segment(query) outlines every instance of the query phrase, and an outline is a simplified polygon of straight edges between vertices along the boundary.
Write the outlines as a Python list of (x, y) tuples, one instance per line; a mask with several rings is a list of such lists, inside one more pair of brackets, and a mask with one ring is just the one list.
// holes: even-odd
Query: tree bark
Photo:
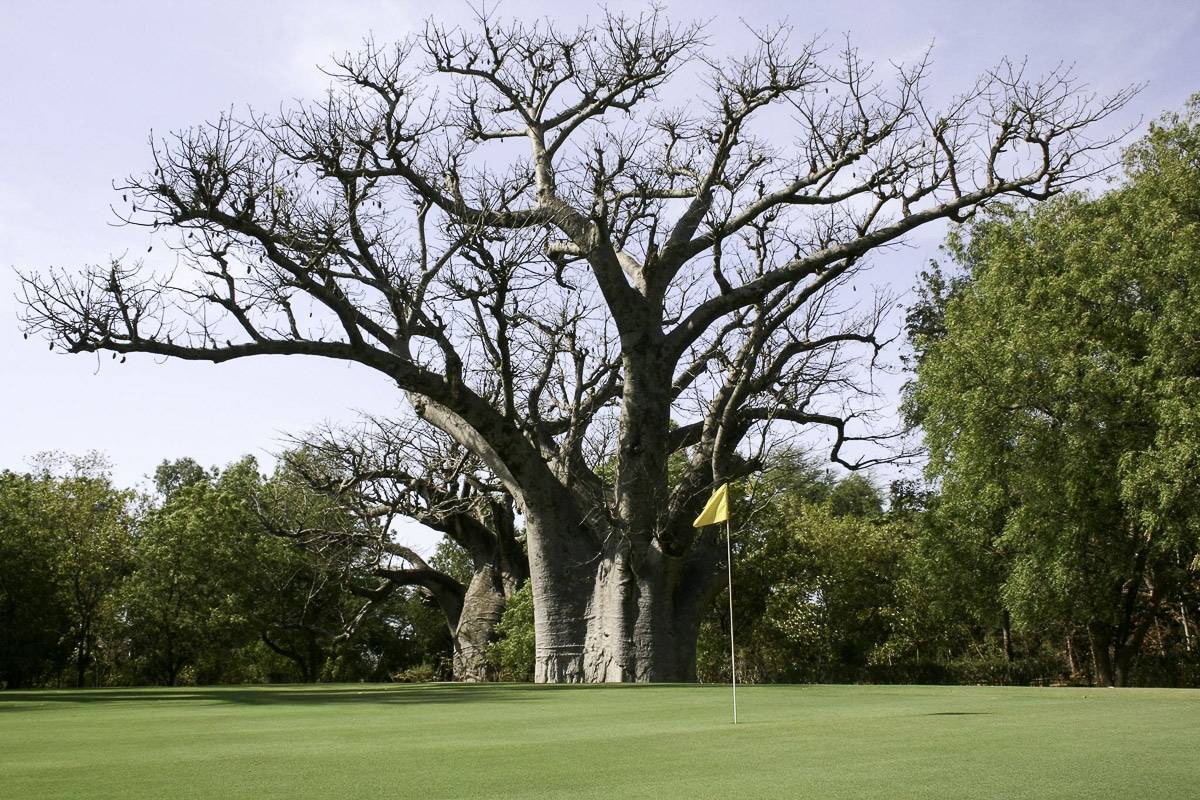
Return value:
[(1137, 625), (1129, 635), (1115, 635), (1102, 624), (1089, 625), (1089, 635), (1097, 671), (1097, 682), (1101, 685), (1113, 687), (1124, 687), (1130, 685), (1136, 660), (1149, 625), (1148, 619)]
[[(680, 520), (671, 518), (667, 438), (670, 427), (670, 370), (648, 357), (647, 363), (627, 362), (614, 488), (591, 501), (579, 493), (563, 492), (550, 504), (528, 506), (531, 578), (534, 586), (536, 647), (535, 682), (686, 682), (696, 680), (696, 636), (706, 603), (715, 590), (721, 571), (723, 548), (714, 547), (715, 537), (691, 529), (679, 530)], [(626, 352), (656, 352), (658, 343), (638, 341), (636, 333), (622, 336)]]
[[(534, 590), (536, 644), (535, 681), (540, 683), (689, 682), (696, 679), (696, 641), (704, 609), (719, 584), (720, 562), (711, 556), (711, 541), (699, 542), (685, 558), (666, 555), (654, 541), (641, 554), (633, 553), (628, 537), (608, 535), (600, 545), (594, 537), (582, 535), (569, 542), (531, 534), (531, 572)], [(562, 549), (552, 558), (545, 550), (549, 545)], [(532, 533), (540, 528), (539, 520), (530, 519)], [(590, 554), (579, 542), (592, 541)]]
[(1089, 630), (1089, 640), (1097, 674), (1096, 677), (1098, 685), (1111, 687), (1116, 685), (1116, 678), (1110, 650), (1111, 635), (1100, 625), (1090, 625)]
[(601, 546), (574, 515), (573, 509), (552, 503), (526, 508), (530, 577), (534, 600), (535, 655), (534, 678), (537, 683), (577, 683), (620, 679), (600, 665), (616, 661), (614, 657), (621, 648), (612, 638), (622, 638), (619, 633), (608, 629), (602, 637), (588, 639), (589, 621), (597, 615), (596, 594), (604, 599), (606, 592), (596, 592), (598, 583), (603, 584)]
[(464, 595), (461, 612), (457, 624), (452, 630), (453, 652), (453, 677), (455, 681), (470, 682), (482, 682), (491, 680), (493, 676), (487, 657), (488, 647), (495, 638), (495, 632), (506, 605), (506, 596), (501, 577), (491, 565), (475, 570)]

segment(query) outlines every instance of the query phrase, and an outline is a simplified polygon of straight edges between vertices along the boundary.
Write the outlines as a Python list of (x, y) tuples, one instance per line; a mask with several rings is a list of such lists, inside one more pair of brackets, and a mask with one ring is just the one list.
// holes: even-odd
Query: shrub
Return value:
[(534, 672), (535, 650), (533, 595), (530, 582), (526, 581), (518, 592), (509, 598), (505, 611), (497, 627), (497, 639), (488, 649), (488, 659), (496, 673), (498, 681), (532, 681)]

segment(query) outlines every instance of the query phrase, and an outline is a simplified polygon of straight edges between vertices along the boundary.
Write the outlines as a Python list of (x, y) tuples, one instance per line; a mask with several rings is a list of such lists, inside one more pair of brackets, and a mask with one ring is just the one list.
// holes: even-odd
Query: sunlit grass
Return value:
[(761, 686), (739, 688), (739, 725), (730, 725), (728, 689), (694, 686), (537, 687), (512, 685), (338, 686), (19, 692), (0, 693), (0, 797), (7, 798), (558, 798), (1074, 798), (1095, 796), (1189, 798), (1200, 797), (1200, 691), (951, 687)]

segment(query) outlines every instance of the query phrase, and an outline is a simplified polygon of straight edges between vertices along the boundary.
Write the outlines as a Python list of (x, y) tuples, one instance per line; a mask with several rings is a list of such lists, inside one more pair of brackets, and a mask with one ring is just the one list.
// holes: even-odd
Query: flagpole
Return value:
[(731, 533), (730, 521), (727, 517), (726, 521), (727, 535), (727, 566), (729, 601), (730, 629), (730, 648), (733, 712), (733, 724), (737, 725), (736, 676), (736, 665), (734, 635), (732, 564)]

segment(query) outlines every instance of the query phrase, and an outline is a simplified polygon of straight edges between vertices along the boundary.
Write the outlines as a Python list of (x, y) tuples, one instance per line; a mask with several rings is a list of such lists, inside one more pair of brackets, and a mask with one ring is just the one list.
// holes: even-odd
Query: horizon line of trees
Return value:
[[(735, 602), (740, 680), (1200, 685), (1200, 353), (1195, 300), (1200, 281), (1200, 103), (1198, 96), (1181, 113), (1166, 115), (1126, 152), (1126, 180), (1101, 196), (1063, 195), (1033, 210), (997, 206), (948, 239), (948, 268), (934, 264), (907, 316), (911, 377), (904, 410), (930, 446), (927, 482), (897, 482), (885, 493), (858, 472), (838, 477), (817, 459), (793, 450), (776, 451), (762, 473), (735, 483)], [(476, 457), (427, 425), (370, 420), (354, 431), (324, 431), (296, 440), (270, 476), (247, 457), (218, 472), (186, 459), (162, 462), (149, 495), (114, 485), (101, 457), (45, 458), (28, 474), (0, 472), (0, 686), (30, 686), (393, 679), (526, 680), (534, 677), (536, 602), (529, 581), (526, 531), (510, 497)], [(698, 635), (697, 678), (728, 680), (724, 588), (707, 603)], [(445, 535), (436, 555), (426, 560), (396, 540), (394, 524), (401, 517), (419, 520)]]
[[(221, 470), (203, 468), (189, 458), (162, 462), (150, 496), (115, 487), (95, 454), (26, 473), (0, 475), (0, 688), (341, 681), (532, 680), (534, 665), (533, 597), (527, 580), (511, 594), (486, 643), (482, 672), (458, 675), (454, 630), (433, 592), (416, 584), (365, 603), (323, 540), (304, 542), (292, 535), (296, 502), (286, 516), (263, 518), (284, 486), (294, 499), (297, 488), (284, 460), (273, 475), (261, 475), (253, 458), (244, 458)], [(734, 575), (739, 682), (815, 682), (1104, 685), (1112, 682), (1085, 631), (1069, 618), (1015, 621), (1003, 595), (994, 552), (980, 549), (947, 500), (911, 482), (895, 482), (886, 493), (861, 474), (836, 475), (811, 456), (788, 450), (757, 482), (737, 484)], [(1200, 585), (1193, 579), (1180, 603), (1162, 613), (1140, 643), (1136, 669), (1125, 676), (1126, 685), (1200, 686), (1200, 656), (1193, 641)], [(700, 682), (729, 681), (727, 600), (723, 591), (713, 598), (702, 622), (697, 657)], [(430, 564), (469, 583), (472, 570), (470, 554), (446, 537)]]

